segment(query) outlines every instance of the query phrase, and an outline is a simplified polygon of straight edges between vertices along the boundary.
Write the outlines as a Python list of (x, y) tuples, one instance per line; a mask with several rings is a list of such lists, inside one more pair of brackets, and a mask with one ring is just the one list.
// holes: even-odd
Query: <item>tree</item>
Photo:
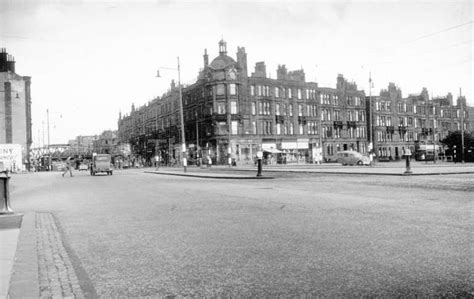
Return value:
[[(456, 148), (461, 149), (462, 144), (461, 135), (461, 131), (455, 131), (450, 133), (447, 137), (440, 141), (442, 143), (452, 149), (455, 144)], [(464, 132), (464, 145), (465, 149), (472, 148), (474, 148), (474, 136), (468, 132)]]

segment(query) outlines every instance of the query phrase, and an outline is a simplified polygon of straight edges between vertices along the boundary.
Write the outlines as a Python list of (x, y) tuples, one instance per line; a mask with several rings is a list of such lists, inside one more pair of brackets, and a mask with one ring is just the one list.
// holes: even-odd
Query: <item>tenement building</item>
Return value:
[[(449, 132), (460, 129), (460, 102), (454, 103), (452, 95), (429, 100), (428, 90), (424, 89), (421, 94), (402, 97), (401, 90), (392, 83), (377, 96), (366, 97), (364, 91), (358, 89), (356, 84), (348, 81), (340, 74), (336, 79), (335, 88), (321, 87), (315, 82), (306, 82), (304, 69), (289, 71), (284, 64), (277, 67), (275, 79), (269, 76), (264, 62), (257, 62), (252, 73), (248, 68), (245, 47), (237, 47), (236, 59), (228, 55), (226, 41), (220, 40), (219, 53), (211, 62), (205, 49), (203, 57), (203, 67), (194, 83), (188, 86), (182, 86), (182, 97), (187, 158), (191, 163), (210, 157), (214, 164), (226, 164), (233, 160), (239, 163), (253, 163), (257, 152), (263, 150), (266, 163), (315, 163), (321, 161), (335, 161), (339, 151), (352, 150), (368, 154), (372, 142), (374, 152), (380, 160), (399, 160), (408, 149), (421, 154), (431, 148), (441, 153), (440, 142)], [(118, 117), (118, 137), (121, 144), (130, 144), (135, 159), (150, 163), (154, 155), (159, 155), (166, 164), (182, 159), (179, 94), (179, 86), (173, 81), (167, 93), (140, 107), (132, 106), (130, 113)], [(461, 106), (466, 107), (464, 98)]]
[[(6, 48), (0, 49), (0, 143), (2, 146), (2, 167), (14, 170), (18, 170), (24, 167), (29, 168), (30, 154), (30, 150), (32, 142), (31, 98), (31, 77), (18, 75), (15, 71), (15, 62), (14, 57), (7, 53)], [(3, 153), (4, 149), (11, 152), (6, 155)], [(16, 146), (21, 154), (17, 154)], [(16, 155), (15, 159), (12, 159), (12, 154)]]
[[(226, 43), (222, 39), (219, 43), (219, 55), (210, 62), (206, 49), (203, 58), (203, 68), (194, 84), (182, 88), (186, 149), (188, 158), (191, 163), (197, 159), (210, 157), (216, 164), (227, 164), (230, 157), (238, 163), (253, 163), (257, 151), (263, 151), (268, 163), (314, 163), (322, 159), (335, 160), (337, 152), (343, 150), (355, 150), (366, 154), (368, 145), (365, 100), (365, 94), (341, 75), (337, 77), (336, 88), (322, 88), (315, 82), (307, 82), (303, 70), (288, 71), (284, 65), (278, 66), (276, 79), (268, 77), (265, 62), (256, 63), (254, 71), (249, 74), (247, 63), (247, 54), (244, 47), (237, 47), (236, 60), (228, 55)], [(133, 104), (130, 114), (119, 116), (118, 127), (119, 142), (131, 144), (133, 153), (139, 158), (149, 161), (155, 155), (160, 155), (165, 162), (180, 161), (181, 157), (180, 140), (179, 87), (172, 81), (170, 90), (165, 94), (143, 106), (136, 108)]]
[[(451, 132), (461, 130), (461, 124), (464, 123), (464, 129), (468, 129), (468, 116), (465, 97), (460, 97), (455, 104), (451, 93), (446, 96), (430, 99), (428, 91), (425, 87), (420, 94), (413, 94), (403, 99), (401, 89), (390, 82), (388, 88), (381, 91), (379, 96), (367, 97), (368, 132), (373, 132), (372, 138), (376, 155), (379, 160), (399, 160), (404, 154), (406, 149), (410, 149), (416, 159), (423, 160), (437, 156), (442, 157), (444, 149), (440, 142)], [(465, 119), (461, 122), (461, 110)], [(369, 121), (372, 114), (373, 122)]]

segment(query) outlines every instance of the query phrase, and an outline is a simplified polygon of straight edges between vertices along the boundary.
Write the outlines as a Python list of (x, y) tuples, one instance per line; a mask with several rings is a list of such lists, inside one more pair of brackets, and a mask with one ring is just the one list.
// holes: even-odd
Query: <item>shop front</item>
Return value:
[(281, 140), (281, 151), (284, 153), (282, 161), (285, 164), (302, 164), (310, 162), (309, 139), (294, 139), (290, 140)]

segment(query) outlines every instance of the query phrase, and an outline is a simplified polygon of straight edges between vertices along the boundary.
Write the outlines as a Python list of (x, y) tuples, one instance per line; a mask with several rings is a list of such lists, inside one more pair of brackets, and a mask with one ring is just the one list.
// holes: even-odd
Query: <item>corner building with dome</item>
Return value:
[[(312, 163), (335, 160), (337, 151), (354, 150), (366, 154), (368, 150), (365, 92), (357, 89), (356, 84), (348, 82), (342, 75), (337, 76), (336, 88), (319, 87), (316, 82), (306, 82), (304, 70), (288, 71), (284, 65), (278, 65), (276, 79), (268, 78), (265, 62), (257, 62), (253, 72), (249, 75), (247, 63), (247, 54), (244, 47), (237, 47), (236, 60), (228, 55), (226, 42), (222, 39), (219, 43), (219, 55), (210, 62), (206, 49), (203, 56), (203, 68), (194, 84), (182, 87), (182, 94), (186, 147), (186, 154), (190, 165), (212, 159), (213, 164), (228, 164), (230, 160), (240, 164), (253, 164), (255, 155), (259, 150), (264, 153), (265, 163), (277, 164)], [(139, 107), (132, 105), (130, 113), (118, 117), (118, 133), (121, 143), (130, 143), (134, 157), (150, 163), (155, 155), (160, 155), (165, 164), (182, 160), (179, 103), (179, 87), (173, 80), (169, 92)]]

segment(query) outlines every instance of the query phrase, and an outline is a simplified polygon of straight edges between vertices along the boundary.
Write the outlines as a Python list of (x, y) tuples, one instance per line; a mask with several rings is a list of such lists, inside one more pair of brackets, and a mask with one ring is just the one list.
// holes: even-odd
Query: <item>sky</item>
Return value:
[[(165, 93), (173, 79), (177, 81), (177, 56), (180, 58), (182, 84), (194, 83), (203, 64), (203, 52), (207, 49), (210, 61), (218, 55), (218, 42), (222, 37), (227, 43), (228, 55), (235, 58), (238, 46), (246, 47), (249, 73), (253, 71), (256, 62), (265, 61), (270, 78), (276, 78), (277, 65), (285, 64), (289, 70), (304, 69), (307, 81), (316, 81), (322, 87), (335, 87), (337, 75), (341, 74), (369, 94), (368, 78), (370, 72), (374, 85), (371, 91), (375, 96), (391, 82), (400, 87), (404, 96), (420, 92), (425, 86), (432, 97), (444, 96), (451, 92), (455, 98), (462, 94), (470, 105), (474, 107), (473, 88), (473, 1), (368, 1), (296, 1), (274, 0), (246, 1), (86, 1), (0, 0), (0, 45), (15, 57), (17, 74), (32, 77), (33, 147), (47, 143), (47, 109), (49, 113), (50, 144), (65, 143), (79, 135), (95, 135), (109, 129), (116, 130), (119, 113), (128, 114), (133, 103), (138, 107)], [(156, 77), (156, 71), (160, 68), (161, 79)]]

